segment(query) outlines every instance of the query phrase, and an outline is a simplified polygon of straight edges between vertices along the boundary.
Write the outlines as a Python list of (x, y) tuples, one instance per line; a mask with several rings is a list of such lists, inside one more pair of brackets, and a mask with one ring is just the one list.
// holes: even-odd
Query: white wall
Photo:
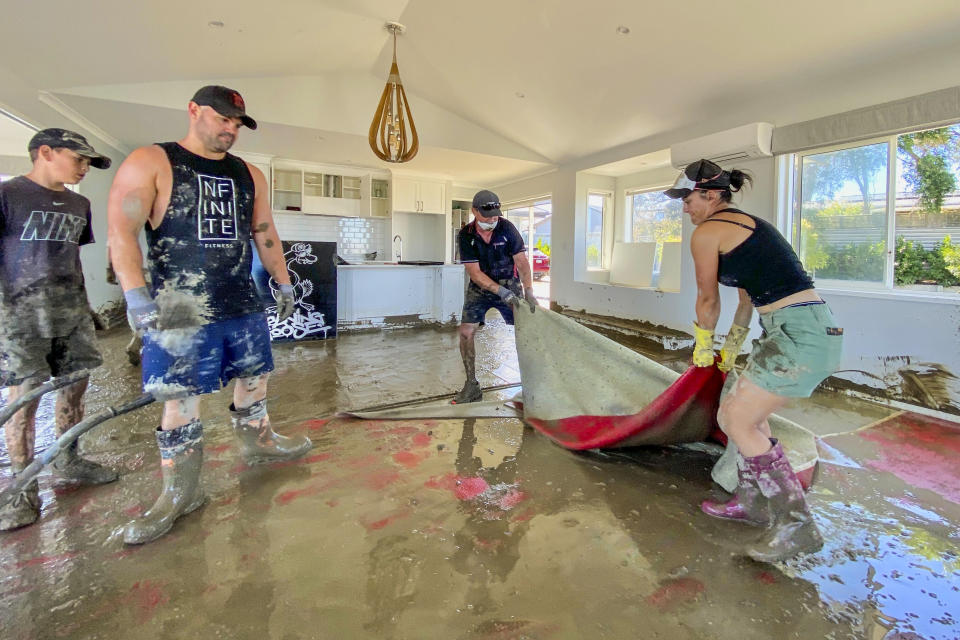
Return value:
[(85, 136), (98, 152), (108, 156), (112, 159), (112, 166), (106, 170), (91, 168), (78, 188), (80, 193), (91, 201), (92, 220), (94, 243), (81, 248), (81, 258), (88, 297), (92, 308), (96, 311), (102, 311), (118, 303), (122, 298), (122, 291), (118, 285), (111, 285), (106, 282), (107, 250), (107, 205), (110, 188), (117, 169), (126, 156), (89, 134)]
[[(394, 212), (393, 219), (391, 242), (392, 246), (394, 236), (400, 235), (402, 240), (402, 260), (422, 260), (445, 261), (447, 240), (446, 236), (451, 235), (446, 233), (449, 217), (444, 215), (403, 212)], [(388, 259), (393, 259), (400, 246), (398, 241), (396, 247), (391, 249)]]
[(32, 166), (28, 155), (21, 156), (15, 155), (4, 155), (0, 156), (0, 174), (15, 176), (29, 172)]

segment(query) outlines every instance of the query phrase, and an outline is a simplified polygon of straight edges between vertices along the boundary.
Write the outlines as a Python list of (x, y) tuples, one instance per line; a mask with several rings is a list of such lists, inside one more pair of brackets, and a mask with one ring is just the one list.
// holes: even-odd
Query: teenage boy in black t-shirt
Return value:
[(482, 393), (475, 374), (475, 331), (489, 309), (496, 308), (508, 324), (514, 324), (513, 306), (521, 304), (521, 295), (534, 312), (537, 305), (532, 286), (532, 275), (523, 240), (515, 225), (503, 218), (498, 196), (491, 191), (483, 190), (474, 195), (472, 206), (473, 220), (457, 234), (461, 260), (470, 279), (465, 294), (461, 323), (459, 327), (459, 343), (466, 374), (466, 383), (453, 401), (454, 405), (482, 400)]
[[(97, 345), (79, 257), (79, 246), (92, 243), (90, 200), (65, 188), (65, 184), (79, 184), (91, 166), (102, 169), (110, 167), (110, 159), (96, 152), (82, 136), (71, 131), (55, 128), (39, 131), (27, 145), (34, 167), (29, 173), (0, 184), (0, 385), (9, 387), (8, 402), (12, 402), (42, 383), (49, 376), (56, 377), (99, 366), (102, 361)], [(33, 459), (35, 440), (35, 419), (39, 398), (19, 411), (5, 425), (5, 436), (14, 475), (22, 471)], [(78, 456), (76, 441), (56, 457), (53, 471), (63, 478), (83, 484), (100, 484), (116, 480), (117, 473)], [(0, 509), (0, 530), (10, 530), (31, 524), (39, 518), (40, 502), (36, 478), (11, 501)], [(56, 403), (56, 434), (61, 435), (83, 418), (83, 396), (89, 380), (84, 379), (58, 391)]]

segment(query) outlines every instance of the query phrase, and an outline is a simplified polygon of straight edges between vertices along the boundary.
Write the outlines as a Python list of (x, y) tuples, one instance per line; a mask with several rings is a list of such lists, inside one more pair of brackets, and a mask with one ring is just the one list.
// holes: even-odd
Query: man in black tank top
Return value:
[[(266, 316), (251, 279), (252, 244), (281, 292), (276, 306), (281, 321), (293, 312), (293, 295), (280, 241), (270, 210), (267, 182), (259, 169), (228, 153), (241, 127), (256, 128), (239, 93), (224, 86), (205, 86), (198, 91), (188, 105), (190, 128), (183, 140), (138, 148), (123, 162), (115, 178), (109, 200), (109, 242), (114, 268), (123, 289), (131, 322), (143, 333), (143, 389), (165, 402), (162, 422), (156, 433), (161, 459), (163, 486), (157, 502), (140, 518), (126, 525), (123, 539), (130, 544), (149, 542), (167, 532), (178, 517), (199, 508), (205, 499), (199, 483), (202, 454), (202, 426), (199, 413), (199, 395), (217, 391), (237, 377), (230, 413), (245, 458), (252, 462), (291, 459), (309, 451), (312, 442), (304, 436), (289, 438), (273, 432), (266, 408), (267, 377), (273, 366)], [(146, 224), (147, 264), (152, 279), (148, 290), (142, 272), (143, 257), (136, 236)]]

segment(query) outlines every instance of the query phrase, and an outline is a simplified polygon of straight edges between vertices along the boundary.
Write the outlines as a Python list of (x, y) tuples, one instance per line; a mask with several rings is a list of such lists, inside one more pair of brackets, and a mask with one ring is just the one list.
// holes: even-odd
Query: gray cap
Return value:
[(28, 143), (28, 151), (32, 151), (45, 145), (54, 149), (61, 148), (69, 149), (84, 157), (89, 158), (91, 166), (100, 169), (108, 169), (111, 165), (111, 159), (96, 152), (83, 136), (75, 132), (59, 128), (48, 128), (37, 132)]
[(472, 208), (479, 210), (483, 217), (494, 217), (503, 215), (500, 208), (501, 204), (499, 198), (496, 194), (488, 190), (481, 190), (474, 195), (472, 203)]

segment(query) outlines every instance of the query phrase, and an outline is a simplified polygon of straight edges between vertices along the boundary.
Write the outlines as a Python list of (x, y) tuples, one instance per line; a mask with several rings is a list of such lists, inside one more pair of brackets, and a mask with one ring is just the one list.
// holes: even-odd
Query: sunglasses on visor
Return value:
[(489, 203), (484, 203), (477, 206), (476, 208), (482, 211), (489, 211), (496, 210), (500, 208), (501, 204), (500, 202), (487, 202)]

